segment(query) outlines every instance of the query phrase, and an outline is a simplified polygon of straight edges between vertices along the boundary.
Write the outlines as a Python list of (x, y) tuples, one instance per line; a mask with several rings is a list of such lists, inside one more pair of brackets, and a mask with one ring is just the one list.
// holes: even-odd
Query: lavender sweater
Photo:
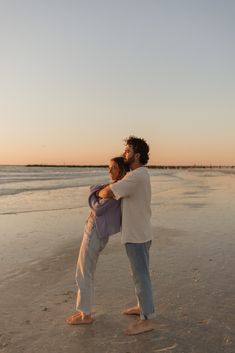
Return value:
[(97, 191), (102, 188), (102, 185), (96, 185), (90, 187), (90, 195), (88, 199), (88, 202), (91, 209), (91, 213), (89, 217), (92, 217), (96, 225), (97, 230), (99, 238), (103, 238), (120, 232), (121, 226), (121, 200), (109, 199), (101, 199), (96, 196)]

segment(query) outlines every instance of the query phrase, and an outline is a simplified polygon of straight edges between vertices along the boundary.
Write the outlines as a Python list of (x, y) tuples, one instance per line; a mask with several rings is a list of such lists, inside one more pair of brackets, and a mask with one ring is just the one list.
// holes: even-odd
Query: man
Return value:
[(149, 173), (146, 167), (149, 157), (149, 147), (144, 139), (131, 136), (126, 140), (125, 150), (123, 155), (126, 163), (128, 164), (131, 170), (123, 179), (107, 186), (98, 192), (98, 196), (102, 198), (109, 198), (122, 199), (122, 230), (121, 228), (122, 241), (125, 245), (126, 251), (131, 267), (137, 300), (137, 306), (124, 310), (122, 314), (129, 315), (138, 315), (141, 317), (126, 329), (126, 334), (133, 335), (142, 333), (153, 330), (154, 326), (152, 320), (155, 316), (150, 275), (149, 270), (149, 251), (151, 244), (152, 236), (150, 220), (151, 214), (151, 189)]

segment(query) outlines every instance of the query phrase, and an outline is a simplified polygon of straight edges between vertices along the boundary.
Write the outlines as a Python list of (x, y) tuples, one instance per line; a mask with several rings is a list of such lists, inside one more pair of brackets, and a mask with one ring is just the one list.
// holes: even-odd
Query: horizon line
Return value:
[[(235, 165), (227, 165), (199, 164), (189, 164), (185, 165), (171, 164), (159, 164), (161, 165), (155, 164), (148, 164), (150, 165), (146, 165), (146, 167), (154, 169), (172, 169), (177, 169), (198, 168), (235, 168)], [(40, 164), (36, 163), (34, 164), (0, 164), (0, 166), (11, 166), (32, 167), (61, 167), (74, 168), (78, 167), (83, 168), (106, 168), (109, 166), (106, 164), (46, 164), (44, 163)]]

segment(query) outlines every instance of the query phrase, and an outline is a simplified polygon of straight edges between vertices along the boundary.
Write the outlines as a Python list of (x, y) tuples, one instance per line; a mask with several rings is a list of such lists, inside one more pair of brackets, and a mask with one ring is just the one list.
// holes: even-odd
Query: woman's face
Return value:
[(121, 173), (118, 165), (115, 161), (110, 161), (109, 164), (109, 173), (112, 180), (115, 181), (119, 180), (120, 178)]

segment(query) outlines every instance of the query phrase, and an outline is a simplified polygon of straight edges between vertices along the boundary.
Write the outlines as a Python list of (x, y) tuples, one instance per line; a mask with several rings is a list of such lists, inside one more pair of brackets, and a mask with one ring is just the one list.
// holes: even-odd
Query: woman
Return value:
[[(119, 232), (121, 224), (121, 201), (113, 199), (98, 199), (97, 192), (104, 186), (98, 185), (91, 187), (91, 192), (88, 200), (91, 211), (85, 225), (84, 234), (78, 258), (76, 273), (76, 280), (78, 288), (76, 308), (76, 313), (66, 319), (66, 323), (72, 325), (87, 324), (91, 324), (93, 320), (91, 312), (93, 302), (94, 282), (94, 275), (98, 258), (100, 253), (104, 248), (108, 242), (110, 236)], [(124, 163), (123, 157), (116, 157), (111, 159), (109, 165), (109, 173), (113, 182), (120, 180), (127, 173), (127, 167)]]

